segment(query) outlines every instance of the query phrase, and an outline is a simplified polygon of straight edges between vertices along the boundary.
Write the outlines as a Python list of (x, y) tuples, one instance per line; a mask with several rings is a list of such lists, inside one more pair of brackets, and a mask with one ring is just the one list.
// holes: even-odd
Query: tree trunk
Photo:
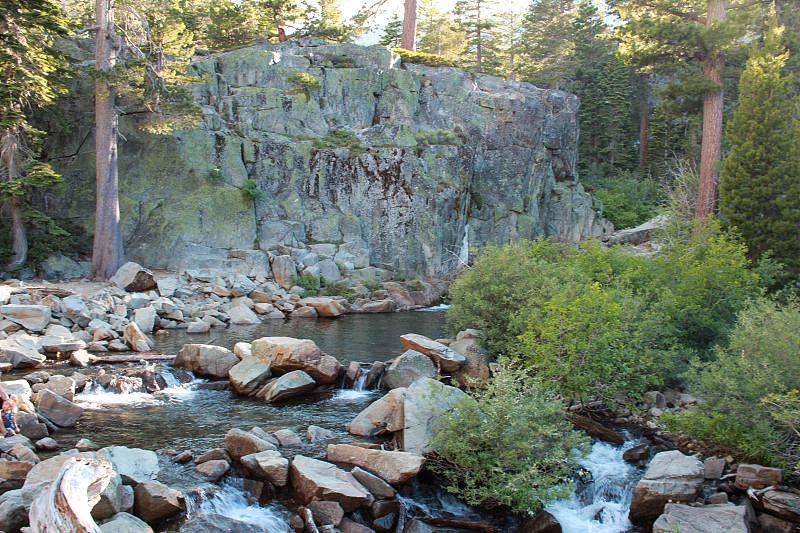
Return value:
[[(5, 268), (9, 270), (22, 265), (27, 260), (28, 246), (26, 228), (22, 216), (22, 206), (18, 198), (14, 197), (5, 202), (12, 220), (12, 247), (13, 259)], [(3, 165), (6, 169), (8, 181), (14, 181), (21, 175), (21, 169), (19, 161), (20, 144), (21, 140), (19, 136), (17, 126), (13, 126), (4, 132), (0, 146), (0, 157)]]
[[(717, 203), (719, 172), (718, 164), (721, 158), (723, 111), (724, 94), (722, 86), (722, 73), (724, 62), (719, 50), (709, 50), (704, 66), (704, 79), (717, 85), (719, 89), (704, 92), (703, 115), (703, 130), (702, 137), (699, 190), (695, 214), (695, 219), (704, 219), (715, 212)], [(708, 0), (706, 26), (709, 27), (715, 23), (725, 21), (726, 17), (725, 0)]]
[(417, 15), (417, 0), (405, 0), (404, 9), (404, 15), (401, 40), (401, 48), (411, 51), (416, 51), (416, 37)]
[(640, 166), (644, 169), (647, 165), (647, 145), (649, 122), (648, 88), (647, 74), (641, 74), (640, 79), (642, 84), (640, 112), (639, 155)]
[[(106, 79), (99, 77), (96, 82), (95, 91), (95, 104), (96, 192), (96, 214), (91, 275), (92, 279), (109, 279), (124, 262), (124, 255), (122, 243), (118, 193), (118, 172), (117, 149), (118, 119), (115, 106), (116, 88)], [(113, 30), (113, 15), (111, 11), (111, 0), (96, 0), (96, 11), (98, 30), (96, 40), (95, 64), (97, 69), (103, 71), (110, 71), (115, 64), (118, 47)]]

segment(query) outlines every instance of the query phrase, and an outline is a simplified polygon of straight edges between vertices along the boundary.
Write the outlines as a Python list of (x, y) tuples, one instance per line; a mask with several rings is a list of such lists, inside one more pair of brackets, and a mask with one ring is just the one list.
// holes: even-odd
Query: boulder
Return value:
[(447, 372), (452, 372), (456, 371), (465, 364), (466, 358), (461, 354), (438, 342), (421, 335), (415, 334), (407, 334), (400, 337), (403, 348), (419, 352), (431, 358), (438, 367)]
[(290, 472), (290, 482), (293, 495), (300, 504), (305, 505), (315, 500), (332, 501), (338, 502), (346, 513), (352, 512), (371, 499), (370, 493), (350, 474), (330, 463), (306, 457), (298, 454), (291, 463)]
[(333, 438), (333, 433), (326, 429), (313, 425), (309, 425), (306, 432), (306, 437), (310, 443), (314, 443), (326, 440)]
[(41, 354), (39, 346), (35, 338), (23, 333), (18, 333), (11, 336), (6, 339), (0, 340), (0, 363), (6, 363), (10, 364), (15, 368), (32, 368), (38, 366), (46, 360), (45, 355)]
[(777, 468), (767, 467), (755, 464), (740, 464), (737, 469), (735, 481), (735, 486), (740, 489), (746, 490), (750, 488), (760, 489), (779, 484), (782, 480), (782, 471)]
[(397, 493), (394, 488), (383, 479), (358, 467), (356, 467), (351, 470), (351, 474), (377, 499), (392, 499)]
[(289, 460), (282, 456), (281, 453), (275, 450), (268, 450), (260, 452), (246, 455), (241, 457), (241, 462), (251, 473), (260, 478), (269, 481), (272, 485), (282, 487), (286, 485), (288, 480), (289, 464)]
[(339, 503), (332, 501), (312, 501), (307, 506), (313, 515), (314, 523), (317, 525), (327, 525), (338, 526), (344, 517), (344, 511)]
[(94, 506), (91, 512), (91, 516), (97, 521), (103, 520), (111, 517), (120, 512), (122, 507), (122, 491), (123, 483), (120, 475), (115, 472), (110, 478), (108, 483), (101, 493), (99, 501)]
[(66, 455), (58, 455), (40, 462), (31, 469), (26, 478), (22, 490), (22, 497), (24, 502), (28, 505), (46, 489), (58, 476), (63, 465), (69, 460), (73, 458), (78, 458), (95, 459), (95, 454), (91, 452), (85, 452)]
[(145, 335), (136, 322), (130, 322), (124, 328), (122, 341), (132, 350), (140, 352), (145, 352), (150, 350), (155, 346), (154, 342)]
[(154, 480), (148, 480), (140, 483), (134, 488), (135, 499), (134, 507), (136, 516), (149, 524), (157, 524), (167, 519), (178, 515), (186, 510), (185, 499), (180, 492)]
[(16, 460), (32, 464), (36, 464), (40, 462), (39, 458), (31, 448), (30, 444), (17, 443), (10, 449), (6, 453)]
[(189, 322), (187, 326), (186, 332), (189, 334), (197, 334), (208, 333), (211, 327), (209, 323), (201, 320)]
[(353, 435), (372, 437), (387, 433), (401, 430), (403, 426), (403, 411), (402, 407), (406, 389), (401, 387), (393, 390), (371, 404), (346, 426), (346, 430)]
[(86, 343), (83, 341), (70, 336), (65, 336), (45, 335), (38, 340), (38, 344), (44, 353), (49, 354), (67, 353), (86, 348)]
[(650, 463), (644, 475), (635, 488), (630, 508), (630, 517), (632, 521), (644, 521), (653, 520), (663, 512), (665, 504), (669, 501), (679, 503), (688, 502), (694, 499), (704, 480), (704, 472), (703, 463), (695, 457), (687, 456), (678, 451), (667, 451), (656, 454)]
[(193, 344), (186, 344), (179, 351), (172, 363), (173, 366), (184, 367), (198, 375), (217, 379), (228, 378), (229, 371), (240, 362), (239, 358), (232, 352), (225, 348), (211, 345)]
[(457, 340), (449, 345), (449, 348), (463, 355), (466, 360), (465, 364), (457, 371), (452, 375), (461, 386), (480, 386), (485, 384), (491, 376), (491, 372), (489, 368), (490, 358), (486, 349), (479, 345), (475, 338), (468, 337)]
[(22, 400), (26, 402), (30, 402), (33, 392), (31, 386), (26, 379), (19, 379), (15, 380), (12, 380), (0, 382), (0, 388), (8, 395), (15, 395)]
[(235, 297), (247, 296), (253, 292), (256, 288), (256, 284), (246, 276), (242, 274), (235, 274), (231, 280), (231, 294)]
[(301, 299), (300, 303), (305, 306), (315, 309), (318, 315), (322, 317), (336, 317), (345, 313), (346, 309), (342, 304), (342, 300), (326, 297), (311, 297)]
[(215, 460), (223, 460), (230, 463), (231, 462), (231, 458), (226, 449), (222, 448), (214, 448), (204, 453), (198, 457), (194, 460), (195, 464), (201, 464), (208, 461)]
[(167, 297), (168, 298), (173, 296), (180, 285), (180, 281), (178, 277), (173, 276), (161, 279), (156, 281), (158, 293), (163, 297)]
[(62, 315), (81, 327), (86, 327), (92, 319), (92, 316), (87, 305), (82, 298), (76, 295), (71, 295), (62, 299), (61, 303)]
[(261, 360), (252, 357), (248, 357), (243, 359), (232, 367), (228, 373), (231, 384), (239, 394), (248, 395), (254, 394), (262, 388), (271, 375), (270, 368), (270, 364)]
[(250, 432), (246, 432), (237, 428), (228, 431), (225, 436), (225, 441), (226, 449), (232, 458), (238, 460), (244, 456), (270, 450), (276, 450), (275, 445), (257, 436)]
[(85, 368), (89, 366), (92, 357), (87, 350), (80, 349), (82, 350), (77, 350), (71, 353), (69, 359), (69, 365)]
[(221, 460), (211, 460), (200, 464), (195, 467), (195, 471), (200, 475), (200, 477), (209, 482), (216, 483), (230, 470), (230, 465), (227, 461)]
[(274, 438), (278, 441), (279, 446), (284, 447), (299, 446), (303, 443), (298, 436), (292, 431), (287, 429), (281, 429), (273, 433)]
[(150, 305), (134, 310), (134, 322), (142, 333), (148, 334), (153, 332), (155, 326), (155, 322), (157, 318), (157, 314), (156, 309), (151, 305)]
[(770, 490), (765, 492), (762, 498), (762, 502), (765, 510), (783, 519), (795, 522), (800, 523), (800, 496), (791, 492), (776, 490)]
[(37, 411), (53, 423), (61, 427), (73, 427), (83, 414), (84, 408), (46, 389), (39, 392), (36, 404)]
[(272, 261), (271, 267), (274, 279), (277, 284), (284, 289), (289, 290), (294, 284), (291, 277), (297, 276), (297, 270), (293, 258), (288, 255), (281, 255), (275, 257)]
[(427, 378), (421, 378), (406, 389), (403, 404), (403, 422), (401, 431), (398, 433), (402, 451), (420, 454), (424, 454), (433, 450), (433, 439), (442, 415), (455, 409), (460, 402), (475, 402), (458, 388), (444, 385), (437, 381)]
[(70, 377), (59, 375), (53, 375), (46, 383), (33, 385), (32, 390), (35, 392), (46, 389), (70, 401), (73, 401), (75, 392), (75, 381)]
[(270, 363), (273, 374), (278, 375), (296, 370), (302, 370), (311, 376), (318, 383), (333, 383), (339, 376), (343, 370), (341, 365), (336, 358), (323, 354), (314, 341), (307, 339), (298, 339), (287, 337), (264, 337), (253, 341), (251, 346), (252, 356)]
[(157, 288), (157, 284), (151, 271), (134, 262), (127, 262), (121, 266), (113, 276), (108, 280), (111, 285), (123, 288), (126, 292), (142, 292), (152, 290)]
[(153, 529), (145, 522), (131, 514), (123, 512), (116, 514), (111, 520), (99, 525), (101, 533), (153, 533)]
[(180, 533), (267, 533), (270, 531), (264, 527), (247, 522), (240, 521), (223, 515), (212, 513), (196, 513), (189, 517), (179, 531)]
[(30, 331), (37, 332), (43, 332), (51, 320), (51, 308), (45, 305), (21, 305), (9, 304), (0, 307), (0, 312), (4, 317)]
[(674, 503), (665, 504), (664, 512), (653, 525), (652, 533), (673, 533), (677, 531), (681, 533), (751, 533), (749, 525), (751, 520), (746, 506), (737, 506), (725, 504), (698, 506), (698, 507)]
[(313, 378), (308, 374), (300, 370), (296, 370), (271, 381), (266, 384), (255, 396), (262, 398), (265, 402), (270, 403), (300, 395), (313, 390), (316, 384)]
[(421, 455), (412, 453), (371, 449), (345, 444), (330, 444), (327, 448), (327, 460), (336, 463), (346, 463), (358, 466), (392, 484), (403, 483), (413, 479), (420, 471), (425, 462), (425, 458)]
[(50, 451), (55, 451), (60, 447), (59, 443), (55, 440), (49, 437), (45, 437), (35, 442), (35, 446), (37, 450)]
[(394, 311), (394, 300), (387, 298), (379, 300), (369, 301), (363, 304), (359, 307), (357, 312), (370, 314), (375, 313), (390, 313)]
[(125, 446), (112, 446), (101, 449), (96, 455), (100, 459), (104, 459), (111, 463), (115, 469), (122, 477), (123, 483), (127, 485), (136, 485), (143, 482), (155, 479), (160, 471), (157, 454), (150, 450), (135, 448), (129, 448)]
[(28, 514), (28, 510), (29, 504), (24, 501), (20, 490), (11, 490), (0, 495), (0, 530), (9, 533), (18, 533), (22, 527), (27, 526), (29, 521)]
[(28, 474), (35, 464), (27, 461), (9, 460), (0, 460), (0, 488), (4, 490), (21, 489)]
[(249, 325), (260, 324), (261, 321), (254, 311), (244, 304), (240, 304), (227, 311), (232, 324)]
[(390, 389), (403, 387), (407, 387), (417, 380), (423, 377), (430, 378), (436, 378), (438, 374), (437, 368), (429, 357), (419, 352), (412, 350), (408, 350), (396, 358), (386, 370), (384, 375), (383, 384)]

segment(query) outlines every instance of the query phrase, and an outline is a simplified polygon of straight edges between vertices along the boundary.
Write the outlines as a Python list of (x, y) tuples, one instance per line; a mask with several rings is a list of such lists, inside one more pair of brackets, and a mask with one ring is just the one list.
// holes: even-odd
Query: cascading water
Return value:
[(623, 460), (623, 452), (638, 443), (631, 441), (622, 446), (617, 446), (603, 442), (595, 443), (588, 454), (579, 461), (580, 466), (591, 472), (592, 480), (587, 483), (580, 483), (570, 499), (561, 500), (550, 505), (546, 508), (559, 522), (564, 533), (621, 533), (630, 531), (633, 526), (627, 517), (633, 491), (640, 474), (636, 468)]
[(252, 505), (242, 490), (231, 484), (226, 483), (208, 497), (200, 494), (200, 501), (187, 501), (187, 515), (198, 513), (217, 514), (239, 521), (257, 525), (269, 533), (291, 533), (291, 529), (287, 526), (289, 513), (277, 505), (265, 506)]
[(462, 266), (468, 265), (469, 255), (469, 242), (468, 238), (469, 232), (469, 222), (466, 222), (464, 229), (464, 233), (461, 247), (459, 253), (459, 261)]

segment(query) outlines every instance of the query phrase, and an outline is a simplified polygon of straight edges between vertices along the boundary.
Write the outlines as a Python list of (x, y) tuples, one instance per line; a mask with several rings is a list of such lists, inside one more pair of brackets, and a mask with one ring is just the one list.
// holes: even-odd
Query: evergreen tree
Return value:
[(311, 36), (330, 42), (349, 42), (352, 37), (352, 33), (349, 27), (341, 21), (342, 13), (337, 0), (318, 0), (315, 4), (309, 3), (305, 3), (305, 13), (304, 18), (306, 22), (304, 27), (298, 32), (301, 34)]
[(396, 48), (400, 46), (402, 31), (402, 27), (403, 23), (396, 13), (391, 20), (387, 23), (384, 29), (384, 33), (378, 42), (381, 45)]
[(30, 126), (27, 117), (33, 109), (51, 103), (60, 87), (59, 78), (66, 63), (65, 57), (54, 45), (53, 38), (67, 34), (66, 22), (57, 6), (48, 0), (0, 0), (3, 16), (0, 20), (0, 70), (2, 77), (0, 84), (0, 198), (11, 216), (12, 230), (12, 258), (7, 268), (19, 267), (26, 261), (28, 249), (26, 223), (34, 223), (56, 234), (66, 234), (54, 226), (49, 219), (26, 203), (35, 188), (52, 184), (60, 178), (47, 166), (34, 160), (33, 144), (41, 133)]
[(720, 189), (720, 211), (729, 224), (738, 228), (749, 248), (750, 256), (756, 260), (769, 251), (777, 261), (784, 263), (796, 272), (800, 269), (800, 133), (800, 123), (796, 117), (800, 100), (792, 94), (792, 76), (785, 68), (788, 54), (780, 42), (781, 28), (774, 26), (765, 35), (763, 47), (755, 47), (740, 80), (739, 105), (726, 130), (726, 137), (732, 145), (732, 151), (722, 167)]
[(523, 79), (540, 87), (556, 89), (561, 88), (564, 82), (573, 78), (575, 66), (571, 60), (575, 46), (574, 33), (572, 22), (574, 14), (573, 7), (573, 0), (534, 0), (528, 7), (525, 15), (523, 39), (523, 51), (525, 59), (522, 69)]
[(419, 11), (417, 51), (433, 54), (453, 60), (459, 60), (465, 45), (465, 37), (463, 33), (456, 30), (454, 26), (454, 22), (450, 13), (441, 13), (432, 0), (422, 0)]
[(466, 47), (461, 59), (465, 67), (473, 67), (478, 74), (484, 72), (484, 58), (487, 59), (487, 67), (494, 62), (494, 51), (491, 46), (487, 46), (491, 41), (491, 32), (494, 26), (489, 11), (492, 5), (492, 0), (459, 0), (455, 5), (454, 11), (456, 28), (466, 35)]
[(498, 66), (494, 74), (512, 81), (516, 80), (519, 67), (519, 58), (522, 51), (523, 17), (519, 12), (507, 11), (499, 14), (495, 17), (494, 44), (493, 48), (498, 52)]

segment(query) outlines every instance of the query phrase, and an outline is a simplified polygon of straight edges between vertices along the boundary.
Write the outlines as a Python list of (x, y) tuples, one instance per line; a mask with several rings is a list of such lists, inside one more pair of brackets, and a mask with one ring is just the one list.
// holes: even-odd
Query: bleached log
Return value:
[(100, 529), (91, 516), (91, 510), (100, 499), (100, 495), (110, 481), (114, 472), (111, 464), (104, 460), (80, 458), (72, 458), (65, 463), (57, 477), (49, 487), (35, 499), (31, 506), (29, 514), (30, 526), (29, 533), (102, 533)]

